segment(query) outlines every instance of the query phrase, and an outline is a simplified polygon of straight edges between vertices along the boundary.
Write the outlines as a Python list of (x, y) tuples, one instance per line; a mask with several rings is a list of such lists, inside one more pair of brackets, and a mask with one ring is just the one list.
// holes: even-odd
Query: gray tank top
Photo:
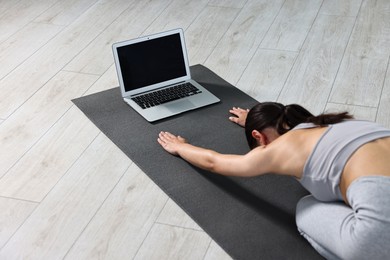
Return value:
[[(302, 177), (299, 181), (317, 199), (323, 201), (330, 201), (343, 200), (339, 186), (341, 174), (349, 158), (358, 148), (364, 144), (377, 139), (390, 136), (390, 129), (385, 128), (376, 123), (366, 121), (354, 120), (347, 120), (340, 123), (328, 126), (328, 128), (319, 140), (306, 162), (304, 168)], [(319, 127), (311, 123), (306, 123), (296, 126), (293, 130)]]

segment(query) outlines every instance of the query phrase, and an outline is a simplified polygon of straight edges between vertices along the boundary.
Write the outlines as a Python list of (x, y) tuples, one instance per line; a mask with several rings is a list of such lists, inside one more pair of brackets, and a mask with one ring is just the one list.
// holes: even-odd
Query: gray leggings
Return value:
[(347, 197), (351, 207), (342, 202), (322, 202), (317, 200), (311, 195), (302, 198), (297, 205), (296, 220), (298, 228), (301, 233), (318, 252), (327, 259), (390, 259), (390, 177), (380, 176), (359, 177), (350, 185), (347, 192)]

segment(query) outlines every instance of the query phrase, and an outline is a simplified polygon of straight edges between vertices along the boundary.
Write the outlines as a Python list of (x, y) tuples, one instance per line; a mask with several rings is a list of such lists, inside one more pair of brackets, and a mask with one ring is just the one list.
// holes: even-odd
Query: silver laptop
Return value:
[(206, 106), (220, 101), (219, 99), (195, 81), (191, 79), (189, 64), (184, 38), (184, 33), (182, 29), (173, 30), (122, 42), (114, 43), (112, 47), (122, 96), (124, 101), (145, 118), (147, 121), (152, 122), (184, 112)]

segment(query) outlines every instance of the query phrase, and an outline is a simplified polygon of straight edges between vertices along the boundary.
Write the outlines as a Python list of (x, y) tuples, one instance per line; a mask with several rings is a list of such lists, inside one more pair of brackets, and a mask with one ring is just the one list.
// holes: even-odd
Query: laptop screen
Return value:
[(117, 48), (118, 55), (124, 87), (126, 92), (139, 88), (174, 79), (181, 77), (186, 76), (186, 68), (182, 50), (180, 34), (179, 33), (144, 41), (120, 47)]

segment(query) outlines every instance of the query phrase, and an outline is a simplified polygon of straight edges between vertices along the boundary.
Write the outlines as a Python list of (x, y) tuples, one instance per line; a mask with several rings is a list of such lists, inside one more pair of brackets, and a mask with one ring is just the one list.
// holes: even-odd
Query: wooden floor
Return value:
[(0, 242), (0, 259), (230, 259), (228, 255), (176, 205), (71, 103), (70, 99), (118, 86), (111, 50), (112, 42), (179, 27), (184, 28), (191, 64), (203, 64), (259, 101), (279, 101), (285, 103), (300, 103), (314, 112), (348, 110), (359, 118), (373, 120), (390, 127), (390, 0), (118, 0), (0, 0)]

